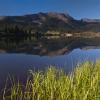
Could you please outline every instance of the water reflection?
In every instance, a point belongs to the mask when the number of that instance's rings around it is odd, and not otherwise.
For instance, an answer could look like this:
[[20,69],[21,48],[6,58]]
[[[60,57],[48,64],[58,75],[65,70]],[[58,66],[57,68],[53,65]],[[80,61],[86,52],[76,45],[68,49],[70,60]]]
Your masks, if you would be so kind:
[[[22,52],[30,54],[42,55],[46,55],[50,53],[54,55],[55,54],[57,53],[55,52],[60,52],[62,55],[66,50],[68,48],[65,48],[67,45],[68,43],[69,45],[72,40],[72,38],[66,39],[68,38],[62,40],[61,38],[57,39],[59,38],[55,39],[57,38],[53,39],[50,35],[49,38],[50,38],[52,39],[48,39],[48,37],[41,37],[40,39],[37,39],[33,36],[19,37],[15,37],[11,36],[13,37],[4,37],[0,38],[0,52],[3,51],[10,53],[17,52],[24,53]],[[65,49],[63,50],[64,47]],[[55,37],[54,35],[53,37]],[[57,45],[58,44],[60,45]]]
[[19,54],[7,54],[9,53],[0,54],[0,78],[4,78],[5,76],[5,79],[9,72],[12,76],[13,75],[20,77],[26,76],[26,74],[29,69],[38,70],[44,70],[48,66],[52,65],[56,67],[56,68],[60,68],[64,69],[64,71],[68,72],[72,71],[75,66],[80,63],[88,60],[89,61],[94,61],[98,58],[100,58],[100,49],[83,50],[79,49],[76,49],[71,52],[71,53],[63,55],[55,56],[41,56],[35,55]]
[[[83,39],[85,38],[79,39],[81,38],[74,39],[73,37],[71,38],[50,39],[50,40],[46,38],[37,40],[33,37],[12,37],[4,37],[0,38],[0,52],[4,49],[6,53],[0,53],[0,55],[0,87],[2,82],[3,83],[8,75],[9,74],[17,77],[23,79],[25,78],[29,69],[36,70],[44,70],[48,66],[52,65],[56,67],[56,68],[60,68],[67,72],[71,72],[76,65],[88,60],[89,61],[94,61],[98,58],[99,60],[100,56],[100,49],[93,49],[87,50],[75,49],[74,48],[87,46],[88,45],[93,45],[94,42],[94,46],[100,45],[99,44],[100,38],[97,39],[97,38],[93,40],[94,39]],[[68,52],[65,52],[69,49],[70,50],[74,49],[74,50],[68,54]],[[43,55],[48,55],[46,54],[51,54],[54,56],[45,56]],[[16,53],[19,52],[21,53]],[[34,54],[36,55],[31,55]],[[58,44],[60,45],[57,45]],[[43,56],[40,56],[41,55]]]
[[[61,55],[71,51],[74,49],[79,48],[92,48],[90,47],[95,48],[100,47],[100,38],[88,38],[76,37],[64,38],[65,37],[55,38],[55,35],[53,39],[52,36],[41,37],[42,38],[37,39],[33,36],[16,37],[11,36],[13,37],[4,37],[0,38],[0,52],[16,53],[24,53],[36,55],[43,55],[41,56],[48,55]],[[47,38],[49,37],[49,39]]]

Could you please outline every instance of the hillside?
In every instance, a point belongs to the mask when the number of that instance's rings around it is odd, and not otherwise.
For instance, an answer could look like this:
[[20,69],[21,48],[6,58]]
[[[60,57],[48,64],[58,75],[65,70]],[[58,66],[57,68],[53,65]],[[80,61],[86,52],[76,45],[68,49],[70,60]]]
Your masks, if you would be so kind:
[[0,30],[2,33],[5,29],[5,28],[9,27],[11,28],[16,26],[25,31],[40,31],[45,32],[49,30],[53,31],[68,32],[85,32],[89,31],[92,32],[96,32],[100,31],[100,20],[96,20],[86,19],[77,20],[72,17],[68,14],[59,13],[55,12],[50,12],[48,13],[40,13],[27,15],[21,16],[0,16]]

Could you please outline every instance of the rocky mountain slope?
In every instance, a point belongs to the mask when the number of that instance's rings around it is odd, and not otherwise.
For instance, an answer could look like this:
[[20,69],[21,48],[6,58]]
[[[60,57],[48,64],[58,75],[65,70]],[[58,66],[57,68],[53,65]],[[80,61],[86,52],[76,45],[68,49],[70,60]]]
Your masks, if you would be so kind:
[[82,32],[87,31],[96,32],[100,31],[100,20],[85,19],[77,20],[72,17],[68,14],[53,12],[50,12],[46,13],[40,13],[27,15],[21,16],[0,16],[0,28],[1,32],[3,30],[5,26],[9,26],[12,27],[16,25],[21,28],[28,30],[39,31],[43,31],[45,32],[49,30],[56,31],[73,32]]

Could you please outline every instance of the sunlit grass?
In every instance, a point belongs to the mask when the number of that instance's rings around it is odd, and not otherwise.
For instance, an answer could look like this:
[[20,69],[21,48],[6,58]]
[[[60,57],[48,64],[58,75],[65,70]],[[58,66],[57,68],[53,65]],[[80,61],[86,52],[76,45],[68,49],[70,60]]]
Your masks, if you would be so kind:
[[[31,70],[29,71],[29,75],[25,84],[23,85],[19,82],[15,83],[13,80],[12,85],[9,89],[5,88],[4,91],[3,96],[3,100],[100,100],[100,63],[98,60],[94,66],[93,63],[91,63],[87,62],[75,68],[73,72],[70,74],[66,74],[64,71],[56,69],[53,67],[52,66],[47,69],[46,71],[42,72],[35,72]],[[7,92],[9,93],[6,93]]]

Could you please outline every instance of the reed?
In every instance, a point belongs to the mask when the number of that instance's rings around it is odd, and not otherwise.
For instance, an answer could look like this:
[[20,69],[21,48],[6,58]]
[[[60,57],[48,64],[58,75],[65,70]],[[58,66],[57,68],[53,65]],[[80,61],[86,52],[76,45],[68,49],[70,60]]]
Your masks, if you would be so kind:
[[[6,88],[4,89],[3,100],[100,100],[100,61],[97,61],[95,65],[92,64],[94,63],[87,62],[76,67],[71,74],[66,74],[64,71],[56,69],[53,67],[52,66],[47,69],[46,71],[42,72],[35,72],[31,70],[29,71],[29,75],[25,84],[24,85],[19,82],[17,82],[17,83],[13,81],[12,86],[8,89]],[[9,91],[9,95],[7,95],[6,91]]]

